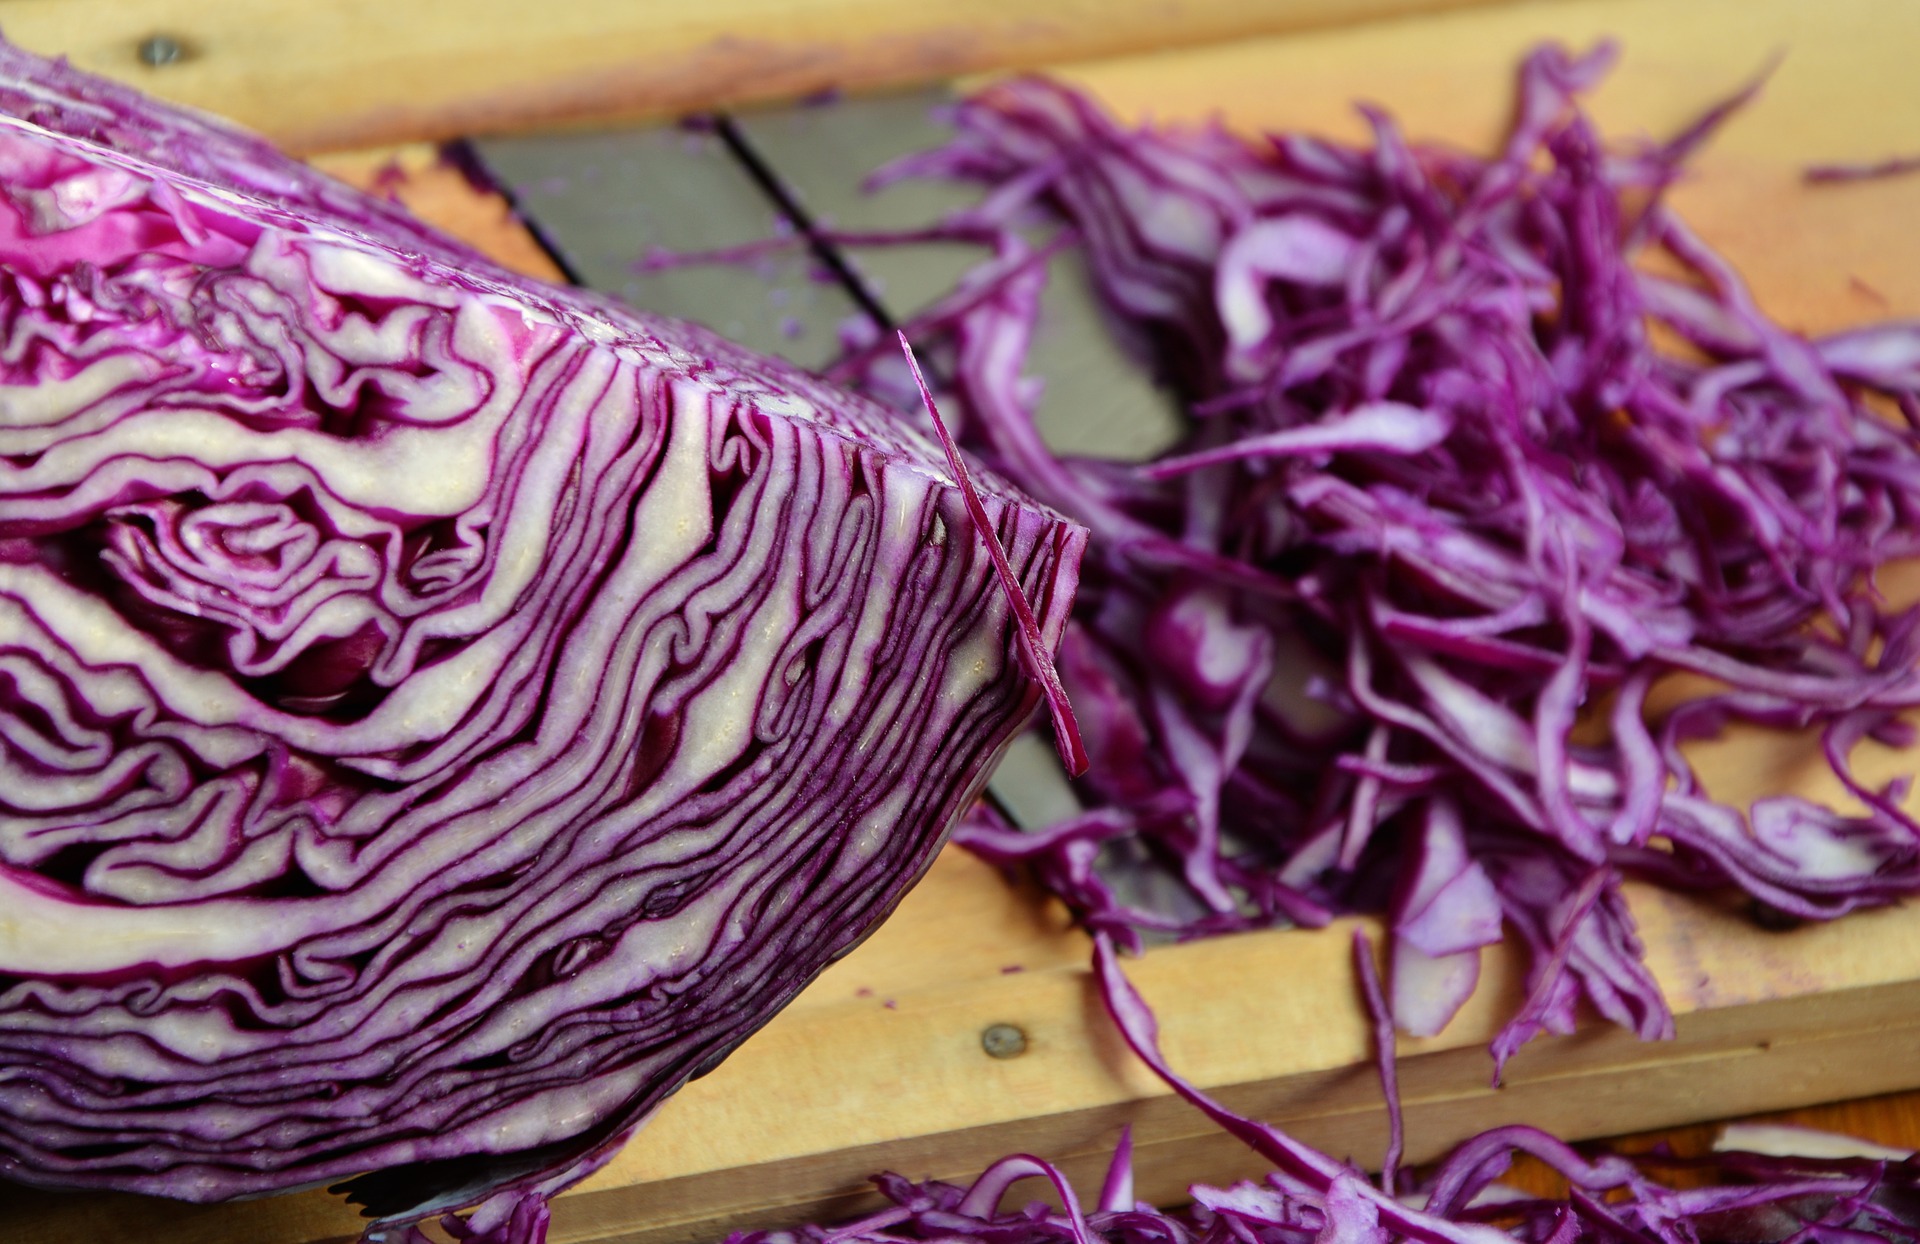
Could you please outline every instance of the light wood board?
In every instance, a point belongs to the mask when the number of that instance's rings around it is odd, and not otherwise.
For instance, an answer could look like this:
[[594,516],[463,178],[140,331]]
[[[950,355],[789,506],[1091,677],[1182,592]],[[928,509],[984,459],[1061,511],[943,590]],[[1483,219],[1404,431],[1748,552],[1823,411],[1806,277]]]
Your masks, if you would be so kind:
[[[0,28],[21,45],[240,121],[301,152],[495,132],[557,123],[668,115],[722,103],[795,99],[827,89],[855,90],[932,81],[960,73],[1180,46],[1491,2],[1484,0],[971,0],[578,0],[558,4],[503,0],[7,0],[0,4]],[[155,35],[168,37],[181,54],[160,66],[142,62],[140,48]]]
[[[685,1089],[613,1164],[555,1205],[554,1244],[716,1240],[731,1228],[829,1217],[863,1208],[864,1177],[881,1168],[962,1180],[1005,1152],[1028,1149],[1060,1160],[1085,1184],[1126,1121],[1137,1126],[1142,1197],[1174,1199],[1187,1182],[1256,1174],[1259,1166],[1122,1054],[1088,985],[1086,942],[1051,908],[963,854],[949,850],[885,929],[828,973],[717,1072]],[[1786,55],[1761,102],[1732,123],[1674,197],[1682,212],[1747,271],[1764,305],[1808,332],[1920,310],[1920,177],[1841,187],[1804,188],[1797,172],[1809,160],[1872,159],[1920,147],[1920,94],[1909,78],[1920,40],[1920,6],[1889,0],[1697,0],[1559,0],[1077,68],[1072,75],[1126,113],[1193,117],[1219,110],[1236,125],[1301,127],[1356,137],[1347,101],[1368,97],[1395,109],[1414,133],[1485,148],[1504,120],[1515,59],[1537,37],[1621,36],[1626,56],[1595,108],[1612,134],[1666,133],[1781,51]],[[1606,1027],[1530,1046],[1511,1064],[1505,1089],[1491,1090],[1485,1043],[1517,999],[1516,963],[1490,953],[1482,993],[1441,1037],[1400,1045],[1413,1159],[1494,1122],[1522,1118],[1570,1137],[1606,1135],[1920,1085],[1920,908],[1891,909],[1785,933],[1766,933],[1712,905],[1637,888],[1631,897],[1653,967],[1678,1014],[1679,1039],[1647,1046]],[[1341,928],[1263,933],[1153,951],[1131,971],[1161,1013],[1171,1060],[1231,1104],[1284,1123],[1304,1139],[1365,1162],[1379,1154],[1384,1121]],[[0,1216],[21,1244],[79,1244],[124,1233],[154,1244],[333,1241],[355,1231],[351,1213],[320,1193],[205,1209],[113,1197],[61,1199],[6,1193]],[[1695,753],[1715,790],[1740,801],[1779,789],[1840,798],[1812,740],[1747,731]],[[500,213],[413,147],[399,153],[418,206],[509,248],[525,245]],[[1031,1047],[1015,1060],[989,1059],[979,1037],[993,1023],[1020,1025]],[[1916,756],[1878,747],[1860,759],[1870,776],[1913,771]]]

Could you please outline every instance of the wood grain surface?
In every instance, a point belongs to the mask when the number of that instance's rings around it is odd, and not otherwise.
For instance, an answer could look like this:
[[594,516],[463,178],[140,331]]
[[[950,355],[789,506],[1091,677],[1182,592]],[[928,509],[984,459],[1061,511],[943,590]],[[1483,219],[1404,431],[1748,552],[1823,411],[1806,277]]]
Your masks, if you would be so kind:
[[[968,72],[1197,44],[1264,33],[1346,24],[1491,0],[970,0],[964,4],[886,0],[579,0],[557,5],[497,0],[5,0],[0,16],[7,37],[44,54],[66,54],[78,65],[248,124],[294,150],[309,151],[494,132],[558,123],[667,115],[696,108],[929,81]],[[142,61],[141,47],[157,35],[168,39],[178,58],[156,65]]]
[[[555,1204],[553,1244],[715,1240],[734,1227],[835,1216],[865,1207],[864,1176],[882,1168],[962,1180],[1010,1150],[1039,1151],[1088,1181],[1125,1121],[1138,1127],[1141,1196],[1170,1201],[1189,1183],[1258,1174],[1247,1153],[1177,1102],[1119,1048],[1089,987],[1086,943],[1046,901],[950,850],[888,924],[715,1073],[687,1088],[605,1171]],[[1920,310],[1920,177],[1838,187],[1805,187],[1798,171],[1811,160],[1869,159],[1920,147],[1920,93],[1907,85],[1920,7],[1891,0],[1696,0],[1556,0],[1075,68],[1071,74],[1122,112],[1358,135],[1347,101],[1369,97],[1395,110],[1413,133],[1485,148],[1505,118],[1514,60],[1536,38],[1621,37],[1623,65],[1594,103],[1611,134],[1665,133],[1784,52],[1762,100],[1733,122],[1674,195],[1680,210],[1747,272],[1763,305],[1808,332]],[[1484,990],[1443,1035],[1399,1046],[1414,1160],[1488,1124],[1521,1118],[1574,1138],[1658,1132],[1683,1152],[1704,1149],[1714,1131],[1697,1121],[1760,1114],[1920,1084],[1920,908],[1898,908],[1773,934],[1729,908],[1636,888],[1631,897],[1653,967],[1678,1014],[1679,1039],[1647,1046],[1603,1026],[1527,1048],[1494,1091],[1484,1043],[1516,1001],[1517,963],[1490,953]],[[1378,1154],[1385,1127],[1340,925],[1327,931],[1253,934],[1155,951],[1129,969],[1162,1016],[1171,1060],[1231,1104],[1283,1123],[1304,1139],[1365,1162]],[[127,1197],[63,1198],[4,1192],[0,1220],[19,1244],[84,1244],[121,1235],[156,1244],[306,1243],[350,1237],[353,1215],[321,1192],[219,1207],[184,1207]],[[404,175],[379,179],[417,209],[522,268],[544,263],[498,201],[478,196],[423,145],[328,159],[328,166],[365,183],[389,163]],[[1714,791],[1737,801],[1787,789],[1843,803],[1812,739],[1746,730],[1694,753]],[[1910,1093],[1787,1114],[1785,1118],[1920,1147],[1920,1094]],[[1029,1046],[1017,1059],[989,1058],[980,1034],[999,1022],[1021,1027]],[[1858,758],[1869,777],[1913,771],[1915,754],[1873,747]]]

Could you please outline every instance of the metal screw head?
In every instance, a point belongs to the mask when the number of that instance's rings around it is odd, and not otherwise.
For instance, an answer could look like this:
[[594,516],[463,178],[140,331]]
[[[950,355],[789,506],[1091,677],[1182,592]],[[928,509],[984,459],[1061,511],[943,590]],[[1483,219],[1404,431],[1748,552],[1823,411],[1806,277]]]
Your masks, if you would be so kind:
[[158,67],[178,62],[185,57],[185,48],[177,39],[165,34],[155,34],[145,39],[138,45],[137,54],[141,62],[151,67]]
[[1011,1059],[1024,1053],[1027,1049],[1028,1039],[1024,1031],[1016,1025],[1005,1023],[996,1023],[988,1026],[983,1032],[981,1039],[982,1047],[989,1056],[998,1059]]

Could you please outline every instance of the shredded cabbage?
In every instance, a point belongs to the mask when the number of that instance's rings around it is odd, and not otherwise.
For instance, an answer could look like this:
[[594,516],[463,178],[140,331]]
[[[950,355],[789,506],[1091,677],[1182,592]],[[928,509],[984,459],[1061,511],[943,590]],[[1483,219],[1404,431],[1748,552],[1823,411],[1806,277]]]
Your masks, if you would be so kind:
[[[1124,128],[1071,88],[1037,78],[1001,82],[958,106],[954,141],[878,174],[975,180],[987,190],[979,206],[891,241],[987,243],[993,254],[908,328],[942,375],[960,443],[1094,532],[1060,663],[1091,757],[1081,814],[1051,826],[1017,828],[983,805],[959,838],[992,861],[1031,866],[1095,934],[1095,970],[1106,1005],[1131,1049],[1183,1098],[1276,1167],[1265,1182],[1191,1189],[1193,1205],[1169,1211],[1134,1201],[1126,1136],[1091,1213],[1051,1162],[1021,1154],[992,1165],[970,1188],[877,1177],[890,1208],[854,1224],[735,1235],[729,1244],[1236,1244],[1521,1241],[1855,1241],[1920,1239],[1920,1164],[1903,1152],[1586,1155],[1530,1126],[1499,1127],[1467,1141],[1429,1172],[1404,1173],[1392,1033],[1437,1033],[1476,987],[1480,950],[1511,934],[1531,953],[1528,998],[1493,1047],[1501,1061],[1538,1031],[1569,1032],[1581,1001],[1648,1038],[1672,1032],[1619,889],[1629,875],[1687,888],[1746,891],[1767,923],[1832,917],[1920,890],[1920,828],[1902,806],[1905,782],[1869,789],[1847,763],[1860,742],[1910,743],[1920,611],[1881,595],[1880,571],[1920,549],[1920,324],[1884,324],[1808,341],[1763,316],[1733,271],[1659,202],[1686,157],[1757,83],[1669,142],[1608,151],[1574,103],[1613,57],[1541,47],[1524,62],[1513,133],[1492,159],[1407,143],[1389,118],[1369,111],[1375,144],[1357,150],[1302,136]],[[1373,1020],[1391,1136],[1380,1180],[1208,1099],[1162,1057],[1152,1013],[1121,972],[1117,948],[1153,935],[1197,936],[1360,909],[1387,915],[1391,982],[1383,988],[1364,938],[1355,946],[1361,997]],[[1081,248],[1106,311],[1188,402],[1187,441],[1140,468],[1050,453],[1035,431],[1036,380],[1023,374],[1050,253]],[[1865,810],[1848,816],[1794,796],[1735,810],[1705,794],[1681,747],[1737,721],[1823,732],[1828,762]],[[832,373],[910,409],[893,361],[859,340]],[[1497,1182],[1519,1155],[1545,1165],[1567,1194],[1538,1199]],[[1000,1207],[1013,1182],[1048,1178],[1060,1206]],[[1683,674],[1707,689],[1652,713],[1655,687]]]
[[[940,376],[960,444],[1094,533],[1060,663],[1091,756],[1080,817],[1029,832],[982,808],[960,839],[994,861],[1030,863],[1091,929],[1129,942],[1384,910],[1392,926],[1390,1004],[1405,1031],[1437,1033],[1475,988],[1481,949],[1510,935],[1530,953],[1529,998],[1494,1046],[1501,1061],[1538,1031],[1569,1032],[1581,1002],[1649,1039],[1672,1031],[1619,888],[1628,876],[1691,889],[1742,889],[1772,919],[1823,919],[1920,891],[1920,827],[1902,806],[1904,783],[1869,789],[1847,764],[1856,744],[1909,742],[1904,712],[1920,702],[1920,612],[1882,594],[1882,569],[1920,553],[1920,325],[1893,322],[1808,340],[1763,315],[1734,271],[1662,204],[1662,190],[1753,85],[1668,142],[1608,148],[1575,103],[1614,57],[1544,46],[1525,58],[1511,134],[1491,158],[1408,142],[1390,117],[1368,110],[1374,143],[1354,148],[1294,133],[1244,137],[1219,128],[1127,128],[1070,88],[1034,77],[1000,82],[956,106],[952,142],[876,174],[978,182],[979,204],[895,240],[986,245],[991,254],[907,328]],[[1110,319],[1188,405],[1186,440],[1142,466],[1052,454],[1034,429],[1039,379],[1023,373],[1053,250],[1078,248]],[[1681,746],[1737,722],[1823,732],[1829,760],[1863,811],[1847,814],[1789,795],[1736,810],[1705,793]],[[896,361],[858,342],[829,372],[910,410]],[[1648,706],[1679,675],[1705,690],[1657,713]]]

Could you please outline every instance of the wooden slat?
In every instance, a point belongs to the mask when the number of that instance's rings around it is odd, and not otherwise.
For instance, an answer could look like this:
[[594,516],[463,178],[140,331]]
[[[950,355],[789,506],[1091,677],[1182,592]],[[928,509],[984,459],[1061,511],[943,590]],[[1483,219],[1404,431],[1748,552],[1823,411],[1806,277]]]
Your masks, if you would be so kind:
[[[851,959],[717,1073],[685,1090],[613,1165],[555,1207],[557,1241],[717,1239],[724,1229],[830,1216],[862,1204],[853,1197],[876,1168],[962,1180],[1007,1151],[1044,1152],[1082,1180],[1094,1182],[1123,1122],[1136,1128],[1140,1195],[1175,1201],[1189,1182],[1255,1176],[1262,1166],[1121,1053],[1075,954],[1085,943],[1069,935],[1032,944],[1060,966],[1011,978],[888,984],[888,966]],[[1637,889],[1651,964],[1680,1014],[1677,1040],[1649,1046],[1606,1026],[1528,1047],[1510,1066],[1504,1089],[1491,1088],[1486,1043],[1518,999],[1520,966],[1509,956],[1487,956],[1485,989],[1447,1032],[1429,1041],[1402,1041],[1401,1075],[1412,1160],[1432,1159],[1460,1139],[1500,1122],[1529,1121],[1577,1138],[1853,1096],[1920,1082],[1920,911],[1890,911],[1759,940],[1741,917]],[[1236,1109],[1281,1122],[1303,1140],[1368,1163],[1384,1148],[1385,1119],[1346,953],[1350,924],[1318,933],[1257,934],[1153,951],[1130,971],[1159,1014],[1172,1061]],[[952,857],[877,940],[890,960],[925,952],[942,926],[934,905],[966,900],[987,879],[972,861]],[[1029,1053],[1006,1064],[985,1057],[977,1036],[991,1022],[1016,1022],[1034,1039]],[[1702,985],[1702,976],[1739,982],[1721,996]]]
[[[1300,30],[1489,2],[1485,0],[972,0],[964,4],[856,0],[581,0],[560,4],[501,0],[8,0],[0,6],[0,28],[21,45],[243,122],[297,151],[313,151],[492,132],[572,121],[669,115],[720,104],[797,98],[831,88],[861,89],[928,81],[958,74]],[[153,35],[167,35],[185,52],[179,60],[155,67],[140,61],[139,46]]]

